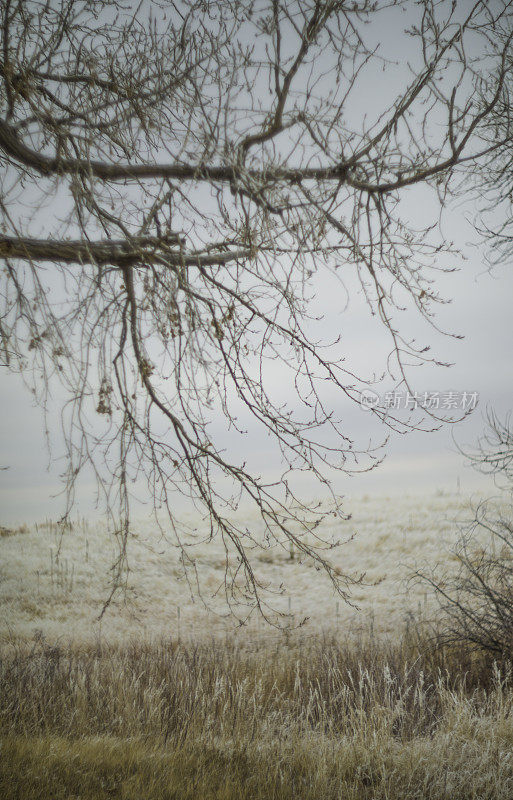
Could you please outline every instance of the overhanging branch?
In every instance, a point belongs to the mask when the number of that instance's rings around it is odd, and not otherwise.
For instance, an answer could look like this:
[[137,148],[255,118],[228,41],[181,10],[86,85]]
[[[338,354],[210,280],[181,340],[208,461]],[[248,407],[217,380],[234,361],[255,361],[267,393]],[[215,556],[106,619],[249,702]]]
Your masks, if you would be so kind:
[[[30,169],[34,169],[42,175],[65,174],[83,174],[109,181],[161,178],[182,180],[234,182],[240,177],[240,171],[232,166],[183,165],[177,164],[111,164],[93,160],[52,157],[39,153],[25,145],[16,134],[15,130],[0,118],[0,148],[9,156]],[[344,164],[335,166],[312,168],[278,168],[267,170],[244,170],[247,176],[269,182],[282,181],[293,183],[311,179],[342,180],[345,172]]]
[[169,250],[170,246],[176,246],[183,243],[183,239],[175,232],[163,237],[142,237],[129,240],[103,240],[95,242],[84,240],[46,240],[17,237],[0,236],[0,258],[16,258],[35,261],[46,261],[73,264],[77,263],[103,265],[108,264],[118,267],[149,263],[171,266],[196,266],[200,267],[223,264],[239,259],[245,259],[255,255],[254,250],[245,249],[239,250],[212,251],[207,253],[186,253],[182,250]]
[[[137,180],[164,179],[184,181],[208,181],[234,184],[243,176],[266,184],[287,183],[292,184],[310,180],[345,183],[358,191],[369,193],[385,194],[410,185],[422,182],[436,175],[447,171],[463,160],[461,153],[476,125],[484,114],[480,114],[475,120],[456,152],[428,167],[405,172],[394,180],[374,183],[350,173],[351,164],[344,162],[335,165],[322,167],[280,167],[258,170],[235,167],[230,165],[180,164],[114,164],[94,160],[65,158],[60,156],[51,157],[37,152],[26,145],[17,135],[15,130],[0,118],[0,150],[26,167],[46,176],[69,174],[89,176],[112,182]],[[470,157],[479,158],[481,152]]]

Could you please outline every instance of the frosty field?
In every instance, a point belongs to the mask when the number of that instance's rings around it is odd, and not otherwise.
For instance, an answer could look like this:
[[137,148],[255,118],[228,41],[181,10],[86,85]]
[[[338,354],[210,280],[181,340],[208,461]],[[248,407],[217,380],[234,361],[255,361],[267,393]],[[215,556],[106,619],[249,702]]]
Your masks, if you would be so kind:
[[[338,601],[326,577],[282,548],[254,551],[254,565],[261,578],[285,589],[275,604],[298,620],[307,615],[307,623],[293,634],[279,633],[253,618],[245,628],[235,629],[233,619],[224,617],[222,599],[213,596],[223,579],[224,551],[218,543],[202,543],[191,550],[206,600],[218,607],[216,616],[189,592],[177,551],[155,525],[140,522],[130,543],[126,591],[117,595],[99,623],[98,618],[109,591],[109,569],[116,555],[115,541],[102,527],[83,522],[61,532],[51,523],[0,530],[2,633],[0,652],[0,795],[25,800],[109,800],[177,800],[470,800],[509,800],[513,795],[513,670],[510,661],[498,662],[466,645],[442,647],[422,623],[434,610],[434,596],[408,579],[418,566],[457,565],[451,553],[460,525],[474,516],[468,496],[439,493],[429,496],[347,498],[352,518],[324,531],[346,541],[332,559],[343,573],[366,573],[366,583],[355,588],[351,597],[360,610]],[[257,538],[258,520],[248,515],[244,522]],[[201,519],[187,520],[201,534]],[[475,547],[492,546],[485,536]]]
[[[117,595],[99,623],[98,618],[109,592],[110,569],[117,553],[116,542],[104,527],[81,522],[63,532],[49,522],[13,530],[4,529],[0,542],[1,557],[0,590],[2,640],[30,640],[42,634],[49,641],[92,642],[100,635],[110,642],[121,642],[128,638],[197,637],[233,630],[234,620],[227,617],[221,591],[225,554],[219,541],[201,543],[188,549],[196,565],[204,599],[215,610],[209,612],[185,580],[177,546],[150,521],[136,523],[128,548],[129,571],[125,590]],[[446,494],[440,491],[431,495],[406,495],[401,498],[368,496],[348,498],[345,507],[351,518],[322,531],[346,542],[333,552],[332,561],[341,572],[356,575],[365,573],[364,583],[352,589],[353,608],[337,597],[325,574],[291,556],[288,549],[276,547],[263,551],[252,551],[256,574],[277,588],[283,583],[283,593],[272,600],[279,610],[292,613],[295,624],[306,617],[305,632],[340,626],[344,631],[372,624],[376,630],[390,635],[403,628],[408,615],[429,612],[433,599],[425,587],[408,581],[416,567],[450,561],[460,522],[472,518],[470,498],[462,494]],[[249,516],[244,521],[252,533],[258,533],[259,519]],[[247,628],[261,630],[266,626],[261,620],[251,618]],[[200,539],[202,520],[189,518]]]

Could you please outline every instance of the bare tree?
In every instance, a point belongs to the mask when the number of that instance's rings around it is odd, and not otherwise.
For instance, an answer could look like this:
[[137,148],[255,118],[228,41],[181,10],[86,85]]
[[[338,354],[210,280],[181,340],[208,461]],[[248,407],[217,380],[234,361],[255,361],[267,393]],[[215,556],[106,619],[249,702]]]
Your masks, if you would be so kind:
[[491,475],[499,489],[513,491],[513,421],[510,413],[502,420],[493,410],[489,410],[487,414],[485,431],[479,440],[475,449],[471,451],[462,451],[472,465],[474,469],[486,475]]
[[[476,228],[488,239],[489,249],[487,255],[490,267],[500,266],[511,261],[513,254],[513,181],[512,158],[513,123],[512,107],[513,77],[513,63],[509,46],[511,34],[511,25],[509,19],[499,19],[494,27],[491,47],[496,50],[506,46],[505,57],[505,71],[501,96],[483,122],[480,134],[482,143],[489,146],[489,152],[483,159],[476,162],[472,180],[478,200],[478,212],[476,218]],[[489,432],[495,426],[490,419]]]
[[[362,455],[325,399],[325,385],[357,404],[368,381],[348,369],[336,344],[311,339],[309,293],[327,270],[338,277],[349,268],[358,275],[371,314],[378,318],[390,340],[389,373],[409,387],[407,367],[432,359],[427,350],[404,338],[397,325],[398,310],[409,305],[434,325],[433,305],[440,301],[436,283],[439,254],[446,246],[433,219],[420,231],[411,226],[400,199],[419,183],[434,193],[443,207],[458,176],[496,151],[501,142],[482,138],[489,117],[504,99],[511,35],[495,40],[494,30],[510,25],[510,3],[424,1],[420,3],[320,0],[143,2],[131,8],[118,0],[2,0],[0,155],[2,162],[2,276],[0,334],[6,365],[24,376],[45,410],[54,384],[64,390],[62,421],[67,447],[68,511],[78,476],[88,464],[94,468],[106,508],[119,520],[120,553],[117,576],[125,565],[132,482],[143,475],[156,507],[164,506],[173,522],[173,491],[186,493],[206,511],[211,536],[221,536],[226,548],[226,599],[240,619],[256,607],[267,616],[269,598],[254,572],[251,551],[261,540],[234,521],[233,510],[242,496],[255,503],[265,524],[264,541],[286,543],[325,570],[344,597],[352,579],[334,574],[325,541],[311,539],[324,514],[295,497],[288,477],[295,470],[309,471],[327,489],[326,468],[351,469]],[[282,479],[271,486],[225,455],[211,438],[211,418],[219,412],[236,431],[240,409],[254,418],[282,451],[285,467]],[[390,15],[411,25],[408,35],[417,51],[394,97],[357,119],[351,108],[376,69],[388,68],[374,40]],[[277,366],[298,395],[297,406],[284,405],[270,378],[269,365]],[[405,431],[415,425],[378,406],[371,412],[393,429]],[[334,514],[344,513],[335,495]]]
[[510,660],[513,652],[513,516],[511,503],[513,487],[513,429],[510,415],[502,420],[491,410],[488,414],[486,429],[475,449],[466,453],[471,465],[483,474],[492,475],[498,487],[510,493],[480,501],[475,511],[475,517],[470,523],[463,525],[453,553],[456,559],[456,568],[436,569],[430,572],[420,570],[417,577],[434,591],[440,607],[440,613],[437,618],[439,642],[444,644],[463,643]]

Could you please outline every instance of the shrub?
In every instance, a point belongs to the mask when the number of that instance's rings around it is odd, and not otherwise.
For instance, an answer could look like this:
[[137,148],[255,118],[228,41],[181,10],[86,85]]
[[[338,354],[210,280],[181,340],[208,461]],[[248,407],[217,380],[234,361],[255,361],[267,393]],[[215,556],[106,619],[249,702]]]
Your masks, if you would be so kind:
[[466,454],[473,466],[483,473],[493,475],[496,485],[509,493],[498,499],[483,500],[475,510],[475,518],[462,529],[454,552],[457,562],[457,568],[436,569],[429,574],[419,571],[416,575],[434,589],[441,608],[437,636],[443,643],[458,642],[468,643],[502,658],[512,658],[513,651],[513,427],[510,415],[502,422],[493,412],[489,412],[487,428],[475,451]]

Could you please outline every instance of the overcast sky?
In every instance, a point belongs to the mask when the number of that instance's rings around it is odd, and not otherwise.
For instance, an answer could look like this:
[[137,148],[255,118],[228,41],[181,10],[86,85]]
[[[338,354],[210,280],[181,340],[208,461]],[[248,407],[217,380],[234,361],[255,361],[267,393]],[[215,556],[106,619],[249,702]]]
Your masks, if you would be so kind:
[[[467,248],[468,259],[458,273],[444,277],[441,288],[444,295],[452,298],[452,304],[439,310],[437,319],[448,330],[463,335],[462,340],[436,335],[421,324],[411,330],[431,343],[436,354],[443,360],[455,362],[450,368],[427,366],[416,370],[415,388],[420,392],[478,392],[479,400],[476,410],[462,423],[444,426],[436,433],[414,432],[404,436],[393,435],[386,449],[386,462],[373,472],[354,477],[338,476],[336,486],[344,495],[369,491],[387,494],[408,491],[427,492],[456,489],[458,480],[463,490],[480,485],[483,480],[473,473],[457,451],[454,440],[463,445],[473,444],[483,429],[483,412],[491,406],[504,416],[513,404],[513,372],[512,368],[513,318],[511,307],[513,292],[513,272],[511,264],[506,263],[491,273],[486,269],[482,248]],[[2,413],[0,417],[1,466],[9,467],[0,473],[0,499],[3,523],[7,523],[58,515],[62,508],[61,499],[55,496],[59,490],[59,475],[64,465],[59,459],[58,417],[56,411],[50,418],[50,431],[55,447],[52,462],[45,443],[42,415],[18,376],[11,375],[3,368],[0,389]],[[331,331],[340,326],[344,351],[356,363],[374,365],[373,353],[383,344],[380,332],[358,324],[360,297],[353,298],[347,310],[337,309],[337,298],[332,291],[327,302],[334,308],[325,308]],[[255,468],[265,475],[279,466],[279,459],[269,440],[249,425],[245,441],[227,437],[226,443],[237,458],[251,451]],[[357,442],[365,444],[370,434],[377,444],[384,434],[371,420],[369,412],[355,408],[347,413],[347,427]],[[456,211],[453,215],[452,237],[463,243],[475,237],[463,214]],[[92,486],[86,481],[79,494],[80,508],[87,514],[91,509]]]
[[[343,494],[374,492],[389,494],[420,491],[455,490],[459,484],[463,490],[478,486],[483,480],[473,474],[457,451],[454,440],[463,445],[471,445],[483,430],[483,414],[488,406],[504,416],[513,404],[513,373],[511,359],[513,336],[513,317],[511,310],[513,291],[513,264],[505,263],[489,273],[484,258],[485,246],[477,246],[478,239],[471,223],[477,209],[475,204],[468,202],[450,210],[443,221],[448,237],[462,248],[467,258],[457,273],[440,276],[440,293],[453,301],[438,311],[437,322],[448,331],[462,335],[463,339],[444,337],[413,318],[406,316],[405,325],[409,334],[432,346],[434,354],[444,361],[455,362],[451,368],[427,366],[415,372],[415,388],[420,392],[477,392],[479,400],[476,410],[462,423],[444,426],[436,433],[412,433],[406,436],[392,435],[387,447],[385,463],[373,472],[354,477],[338,476],[334,487]],[[60,516],[63,501],[58,497],[60,473],[64,467],[58,429],[58,403],[49,416],[49,428],[53,451],[51,458],[45,442],[43,417],[19,378],[2,368],[0,375],[0,466],[8,468],[0,471],[0,525]],[[345,282],[349,303],[340,285],[318,285],[317,303],[325,315],[324,332],[327,338],[341,333],[341,353],[362,371],[376,369],[376,356],[388,348],[382,329],[369,323],[368,315],[363,313],[363,299],[358,285],[349,276]],[[266,477],[279,467],[278,455],[268,439],[248,423],[248,434],[241,440],[226,436],[226,445],[235,461],[251,453],[253,467]],[[372,423],[370,412],[353,408],[345,410],[348,431],[359,444],[378,443],[385,433]],[[85,477],[78,495],[78,512],[89,514],[92,510],[92,485]],[[412,192],[410,213],[412,221],[423,220],[425,196]],[[380,34],[387,47],[393,49],[395,20],[391,19]],[[358,95],[363,109],[383,88],[370,84],[366,95]]]

